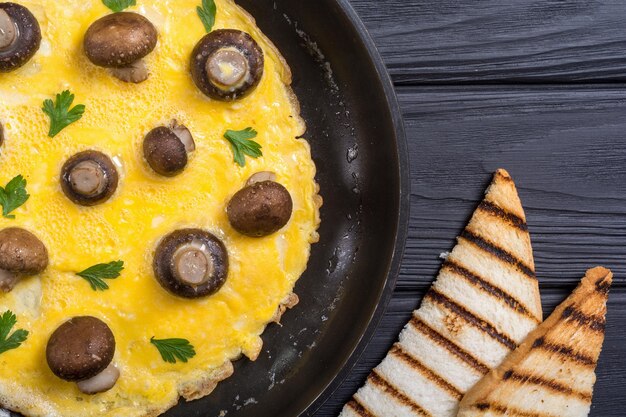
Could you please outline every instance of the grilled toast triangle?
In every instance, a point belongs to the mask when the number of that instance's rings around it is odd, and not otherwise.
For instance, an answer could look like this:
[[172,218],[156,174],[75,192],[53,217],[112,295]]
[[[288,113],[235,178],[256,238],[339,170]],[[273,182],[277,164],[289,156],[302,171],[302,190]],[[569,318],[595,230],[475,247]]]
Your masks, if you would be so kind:
[[543,320],[538,285],[535,275],[531,244],[524,213],[514,182],[506,171],[501,169],[496,172],[483,200],[479,205],[442,267],[435,282],[394,345],[380,365],[372,371],[365,384],[344,407],[340,417],[403,417],[408,416],[455,417],[463,395],[486,374],[500,363]]
[[595,369],[604,339],[606,308],[609,290],[612,280],[612,273],[605,268],[597,267],[588,271],[577,288],[554,312],[548,319],[529,335],[527,339],[498,368],[493,370],[467,394],[462,401],[458,417],[524,416],[533,417],[583,417],[589,414],[595,378]]

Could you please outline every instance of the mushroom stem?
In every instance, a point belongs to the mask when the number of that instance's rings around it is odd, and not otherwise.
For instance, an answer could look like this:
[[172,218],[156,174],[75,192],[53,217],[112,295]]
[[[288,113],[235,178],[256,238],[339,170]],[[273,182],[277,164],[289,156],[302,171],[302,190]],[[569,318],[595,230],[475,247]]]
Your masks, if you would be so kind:
[[194,286],[202,285],[207,282],[213,273],[214,269],[213,261],[206,245],[200,239],[194,239],[191,243],[181,246],[174,254],[173,261],[173,273],[182,283]]
[[78,163],[70,172],[70,182],[75,192],[85,196],[89,196],[100,193],[103,191],[106,186],[105,174],[101,166],[94,161],[90,160]]
[[10,292],[14,287],[19,280],[19,276],[16,274],[6,270],[0,269],[0,291],[6,292]]
[[118,186],[119,179],[119,175],[115,166],[110,157],[100,152],[90,150],[81,152],[73,156],[66,161],[62,168],[60,177],[61,183],[61,187],[66,196],[75,203],[85,206],[91,206],[105,202],[114,194]]
[[0,0],[0,73],[4,73],[13,71],[25,65],[36,53],[40,47],[41,39],[41,29],[37,20],[27,8],[21,5],[11,2],[4,2]]
[[0,9],[0,50],[8,49],[15,41],[17,37],[17,28],[14,22],[5,10]]
[[119,378],[120,372],[118,368],[112,363],[110,365],[97,375],[89,379],[77,382],[77,386],[81,392],[91,395],[107,391],[113,387]]
[[246,183],[247,186],[250,186],[256,183],[267,181],[270,181],[275,182],[276,180],[276,175],[274,172],[268,171],[261,171],[251,175]]
[[195,148],[195,143],[192,135],[188,128],[183,125],[178,124],[178,120],[173,119],[170,128],[174,133],[181,141],[185,147],[186,151],[189,153],[194,151],[196,147]]
[[139,60],[127,66],[119,68],[112,68],[111,71],[112,75],[124,82],[137,84],[145,81],[149,78],[149,74],[147,66],[144,60]]
[[197,44],[192,53],[190,67],[193,80],[197,87],[208,97],[222,101],[231,101],[240,99],[251,93],[260,83],[264,70],[264,54],[262,49],[254,39],[247,33],[232,29],[219,29],[211,32],[203,37]]
[[207,74],[210,80],[217,86],[225,90],[239,87],[248,78],[250,71],[249,66],[245,57],[238,49],[232,47],[230,48],[222,48],[213,53],[208,59],[206,65]]
[[213,294],[219,290],[226,281],[228,273],[228,253],[222,241],[209,232],[199,229],[182,229],[173,232],[162,239],[155,252],[153,267],[155,276],[163,288],[175,295],[187,298],[198,298]]

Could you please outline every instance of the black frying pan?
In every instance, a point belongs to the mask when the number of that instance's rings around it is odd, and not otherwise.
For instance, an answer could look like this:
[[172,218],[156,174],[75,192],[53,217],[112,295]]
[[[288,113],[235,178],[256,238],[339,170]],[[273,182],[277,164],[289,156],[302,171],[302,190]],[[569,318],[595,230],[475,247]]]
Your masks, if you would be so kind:
[[283,317],[282,327],[271,324],[263,335],[264,347],[258,361],[239,360],[235,365],[235,374],[224,382],[209,396],[194,402],[180,404],[164,416],[171,417],[216,417],[224,410],[226,417],[279,417],[312,416],[317,408],[330,396],[349,372],[370,339],[392,293],[404,245],[407,227],[409,190],[407,153],[401,117],[392,86],[383,64],[364,27],[346,0],[239,0],[240,4],[256,18],[259,26],[276,44],[287,60],[293,72],[293,86],[300,100],[308,129],[305,137],[309,140],[318,170],[317,178],[325,201],[322,208],[321,241],[313,247],[308,269],[298,282],[295,291],[301,297],[299,305]]

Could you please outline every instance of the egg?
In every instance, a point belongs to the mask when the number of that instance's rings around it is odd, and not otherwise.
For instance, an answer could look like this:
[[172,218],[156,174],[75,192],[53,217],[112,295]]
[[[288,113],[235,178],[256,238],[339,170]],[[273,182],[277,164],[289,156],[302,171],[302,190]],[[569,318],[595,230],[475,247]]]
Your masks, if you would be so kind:
[[[151,76],[141,84],[127,84],[115,78],[107,69],[94,66],[83,53],[83,36],[92,22],[111,12],[98,0],[16,0],[34,13],[42,29],[42,46],[33,59],[17,71],[0,75],[0,122],[4,127],[5,142],[0,148],[0,184],[20,174],[26,179],[30,200],[13,212],[15,219],[0,218],[0,229],[19,226],[36,234],[48,248],[50,263],[44,274],[23,278],[11,292],[0,294],[0,311],[13,310],[18,320],[16,328],[28,329],[29,337],[20,347],[0,354],[0,404],[29,416],[156,416],[176,404],[180,395],[192,399],[207,394],[218,381],[233,373],[231,362],[243,354],[254,361],[263,346],[260,337],[268,323],[294,299],[293,286],[306,268],[312,243],[316,242],[321,200],[315,178],[316,170],[307,141],[300,138],[306,132],[297,101],[290,87],[291,72],[275,46],[255,25],[253,18],[231,0],[218,0],[215,27],[244,30],[256,40],[265,54],[264,74],[255,92],[238,101],[224,102],[209,99],[197,89],[190,74],[189,63],[192,50],[206,32],[196,12],[199,0],[140,0],[128,10],[147,16],[159,31],[157,47],[145,60]],[[90,396],[79,391],[76,384],[58,379],[47,366],[44,350],[53,330],[73,316],[95,316],[109,325],[117,341],[113,362],[122,374],[110,391]],[[161,238],[180,228],[200,228],[217,236],[227,248],[230,266],[225,284],[216,294],[196,299],[185,299],[166,292],[155,279],[152,267],[154,252]],[[231,197],[244,186],[251,175],[270,170],[291,195],[294,207],[289,223],[278,232],[263,238],[246,237],[231,228],[225,209]],[[91,207],[78,206],[64,195],[59,181],[62,164],[74,154],[92,149],[110,156],[119,173],[119,186],[107,202]],[[183,172],[173,178],[157,175],[143,159],[142,144],[145,135],[157,126],[167,125],[174,119],[188,128],[197,144]],[[75,95],[75,104],[85,104],[85,115],[53,138],[48,137],[49,120],[42,110],[42,102],[67,89]],[[254,140],[262,146],[262,157],[247,157],[244,168],[234,162],[233,151],[224,136],[226,130],[242,130],[250,127],[259,132]],[[95,291],[75,273],[93,265],[123,259],[124,269],[118,278],[107,280],[108,291]],[[187,338],[197,353],[186,363],[166,363],[149,339],[154,338]]]

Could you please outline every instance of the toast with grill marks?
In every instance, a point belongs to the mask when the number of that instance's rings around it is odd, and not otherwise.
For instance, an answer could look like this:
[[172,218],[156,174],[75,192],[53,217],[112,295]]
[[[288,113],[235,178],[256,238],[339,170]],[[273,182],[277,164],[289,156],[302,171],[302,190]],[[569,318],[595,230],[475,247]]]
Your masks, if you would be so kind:
[[464,394],[486,374],[500,363],[542,320],[540,298],[526,219],[514,182],[505,170],[498,170],[482,201],[445,261],[435,282],[401,334],[399,339],[379,366],[372,371],[366,383],[343,409],[340,417],[404,417],[415,416],[454,417]]
[[578,287],[554,312],[548,319],[529,335],[526,341],[497,368],[493,370],[464,397],[458,417],[492,417],[501,416],[524,417],[586,417],[590,410],[596,367],[604,339],[606,308],[609,290],[612,280],[612,273],[605,268],[597,267],[588,271]]

